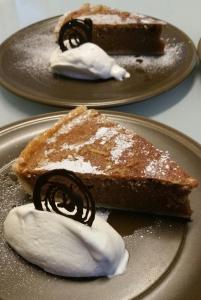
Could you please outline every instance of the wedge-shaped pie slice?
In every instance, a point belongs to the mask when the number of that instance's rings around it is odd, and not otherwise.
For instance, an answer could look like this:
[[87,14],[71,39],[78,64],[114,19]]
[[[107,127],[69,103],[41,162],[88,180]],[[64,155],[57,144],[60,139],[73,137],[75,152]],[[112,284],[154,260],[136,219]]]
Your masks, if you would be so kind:
[[85,4],[78,10],[68,12],[61,17],[56,25],[55,30],[58,36],[61,29],[66,23],[74,19],[89,19],[93,22],[92,31],[92,42],[98,45],[111,54],[145,54],[160,55],[164,53],[164,43],[161,37],[162,28],[167,25],[165,22],[151,17],[139,14],[122,11],[101,5],[95,5]]
[[89,187],[98,206],[108,207],[157,214],[179,216],[189,218],[191,214],[188,196],[192,188],[196,187],[198,182],[187,174],[176,162],[171,159],[168,151],[162,151],[156,148],[149,142],[142,137],[114,122],[109,119],[104,115],[95,110],[87,110],[85,106],[80,106],[62,118],[51,128],[32,140],[22,152],[13,166],[16,173],[22,182],[26,190],[31,193],[36,177],[41,174],[50,170],[57,169],[66,169],[75,172],[84,182]]

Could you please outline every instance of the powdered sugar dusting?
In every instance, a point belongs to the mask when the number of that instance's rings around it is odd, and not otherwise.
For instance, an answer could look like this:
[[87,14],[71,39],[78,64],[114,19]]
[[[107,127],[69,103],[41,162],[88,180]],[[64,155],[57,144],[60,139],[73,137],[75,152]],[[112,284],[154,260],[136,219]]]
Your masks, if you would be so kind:
[[[37,281],[38,275],[43,272],[38,269],[27,263],[12,250],[7,244],[4,238],[3,231],[3,224],[6,217],[8,213],[14,206],[18,205],[22,205],[28,202],[28,200],[25,195],[22,188],[18,182],[16,177],[10,169],[9,164],[7,167],[5,166],[4,170],[0,170],[0,182],[1,186],[0,193],[0,256],[0,298],[5,299],[16,299],[17,296],[22,288],[26,291],[27,299],[31,298],[34,289],[38,289],[38,295],[40,295],[42,290]],[[50,276],[44,272],[44,281],[49,280]],[[12,284],[8,284],[9,281]]]
[[165,176],[167,171],[169,170],[170,166],[169,167],[170,159],[170,155],[168,151],[164,151],[166,152],[162,152],[160,158],[158,159],[154,159],[151,161],[149,163],[145,168],[144,173],[146,177],[164,176]]
[[[53,33],[53,26],[47,29],[42,27],[37,27],[37,30],[28,30],[24,33],[18,34],[13,41],[12,50],[16,54],[14,64],[16,69],[22,69],[32,77],[37,78],[43,78],[44,75],[52,78],[53,75],[50,70],[49,65],[50,57],[57,47],[56,41],[55,37]],[[151,73],[161,71],[165,69],[173,67],[176,64],[180,62],[183,56],[184,48],[184,43],[177,43],[172,39],[168,39],[164,42],[166,43],[165,50],[165,54],[159,57],[155,56],[141,56],[137,57],[134,55],[128,55],[112,56],[121,67],[125,67],[130,66],[134,69],[141,69]],[[145,17],[144,21],[147,19]]]
[[38,164],[38,167],[34,169],[37,170],[44,170],[48,171],[56,169],[67,169],[74,172],[78,173],[93,174],[102,174],[104,173],[95,166],[92,166],[92,165],[89,161],[85,161],[83,157],[79,156],[75,156],[77,157],[70,157],[65,159],[61,161],[57,161],[53,162],[53,161],[44,160]]
[[103,134],[101,138],[100,144],[104,145],[105,144],[113,137],[118,134],[117,130],[114,128],[103,128],[105,127],[101,128],[105,130],[104,136]]
[[159,24],[164,25],[168,23],[162,20],[158,19],[157,19],[153,17],[153,18],[149,16],[144,15],[139,13],[131,13],[129,18],[128,19],[130,22],[130,19],[134,19],[138,20],[138,22],[145,24],[153,23],[156,24],[156,23]]
[[55,38],[52,32],[51,27],[48,32],[41,29],[37,32],[32,33],[26,32],[19,40],[16,38],[13,43],[12,47],[16,53],[20,53],[21,54],[16,56],[16,60],[14,63],[16,68],[25,70],[32,75],[36,75],[40,76],[40,72],[45,73],[49,72],[51,76],[51,72],[49,69],[49,63],[50,57],[53,51],[58,47],[55,41]]
[[[87,140],[83,142],[75,144],[64,143],[61,147],[61,150],[66,150],[75,151],[77,152],[82,148],[87,145],[89,145],[93,144],[97,141],[99,141],[100,145],[104,145],[105,144],[111,139],[115,137],[114,141],[115,145],[111,150],[110,155],[111,153],[111,160],[116,164],[118,164],[121,157],[125,150],[127,150],[132,147],[134,142],[133,139],[133,134],[132,134],[127,130],[120,126],[117,126],[117,128],[111,127],[102,127],[98,128],[95,134],[93,135]],[[120,133],[119,130],[125,130],[125,133]]]
[[47,140],[48,145],[49,144],[54,143],[59,135],[66,134],[72,130],[76,126],[84,124],[88,119],[92,111],[88,110],[86,111],[75,118],[74,118],[70,121],[69,122],[64,124],[54,135]]
[[160,20],[153,19],[153,18],[142,15],[134,14],[135,13],[131,14],[128,17],[124,18],[126,17],[123,18],[117,14],[102,14],[84,15],[79,17],[79,19],[81,19],[90,18],[93,22],[95,24],[109,24],[113,25],[118,24],[130,24],[137,23],[148,24],[150,23],[165,24],[165,22]]
[[120,158],[124,151],[128,149],[133,146],[133,142],[132,135],[124,134],[119,134],[115,139],[115,145],[111,151],[112,162],[113,160],[116,165],[118,163]]
[[95,14],[93,15],[88,15],[80,16],[80,19],[90,18],[93,22],[95,24],[117,24],[121,23],[122,24],[127,23],[127,18],[126,20],[122,20],[122,18],[118,15],[99,14]]
[[[81,156],[79,151],[86,146],[95,144],[98,140],[99,145],[103,146],[113,138],[111,151],[109,152],[111,161],[117,164],[119,163],[122,155],[125,151],[132,147],[134,142],[133,137],[133,133],[131,133],[123,127],[117,124],[116,127],[109,127],[103,126],[98,128],[97,131],[86,140],[78,143],[72,144],[68,141],[62,144],[60,148],[61,151],[73,151],[75,155],[67,154],[68,158],[61,161],[56,162],[48,161],[48,159],[40,161],[37,168],[38,169],[50,170],[62,168],[70,170],[75,172],[82,173],[105,174],[98,167],[92,166],[90,162],[84,160],[83,156]],[[69,132],[73,128],[75,124],[81,126],[82,122],[83,122],[82,117],[83,115],[73,119],[69,124],[65,124],[55,135],[63,134]],[[48,141],[49,144],[52,140],[56,141],[56,136],[52,136]],[[107,165],[105,170],[107,171],[112,167]]]
[[82,148],[87,145],[93,144],[98,140],[100,140],[100,144],[104,145],[104,144],[108,141],[114,136],[118,134],[118,132],[115,128],[101,127],[102,128],[98,128],[97,132],[84,142],[77,144],[70,144],[64,143],[61,147],[62,150],[73,150],[78,151]]
[[61,134],[65,134],[67,133],[75,127],[75,126],[84,124],[87,121],[91,114],[91,110],[88,110],[86,111],[77,117],[73,119],[69,122],[61,127],[61,128],[58,132],[59,136]]
[[174,43],[170,44],[166,44],[165,49],[164,55],[158,56],[142,56],[144,55],[139,56],[131,55],[117,55],[113,56],[118,64],[123,67],[129,66],[146,70],[150,72],[155,72],[160,71],[164,69],[166,69],[174,65],[180,61],[181,61],[182,57],[183,49],[183,43]]

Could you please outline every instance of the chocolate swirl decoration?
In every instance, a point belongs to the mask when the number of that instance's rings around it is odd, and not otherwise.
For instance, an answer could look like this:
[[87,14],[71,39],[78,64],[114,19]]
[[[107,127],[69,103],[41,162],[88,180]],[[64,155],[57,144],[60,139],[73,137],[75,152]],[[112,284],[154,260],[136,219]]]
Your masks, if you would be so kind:
[[87,18],[83,20],[79,19],[73,19],[64,24],[61,28],[59,34],[58,43],[62,52],[63,52],[69,49],[65,43],[64,45],[64,41],[68,40],[70,47],[70,48],[74,48],[84,43],[89,42],[92,40],[92,20]]
[[[44,210],[45,207],[47,211],[54,211],[59,214],[73,219],[91,227],[95,217],[95,205],[91,194],[89,190],[80,179],[73,172],[62,169],[58,169],[50,171],[39,176],[35,184],[33,194],[33,200],[35,208],[39,210]],[[64,208],[69,213],[65,213],[58,208]],[[62,202],[56,202],[56,200],[62,200]]]

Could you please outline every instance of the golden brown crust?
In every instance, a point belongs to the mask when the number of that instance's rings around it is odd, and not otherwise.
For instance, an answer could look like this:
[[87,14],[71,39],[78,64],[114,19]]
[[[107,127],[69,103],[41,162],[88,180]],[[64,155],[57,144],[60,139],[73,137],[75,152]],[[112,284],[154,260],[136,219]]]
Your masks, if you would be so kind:
[[21,174],[26,173],[27,170],[31,171],[31,167],[34,163],[31,163],[36,152],[38,157],[39,157],[43,154],[41,153],[40,152],[40,148],[46,144],[48,138],[52,136],[53,134],[59,130],[63,124],[70,121],[78,116],[83,113],[86,109],[84,106],[79,106],[76,110],[72,110],[70,113],[63,117],[57,122],[54,125],[54,126],[47,130],[43,133],[37,136],[32,140],[28,143],[24,150],[21,153],[18,159],[14,162],[13,166],[13,170],[18,174],[23,173]]

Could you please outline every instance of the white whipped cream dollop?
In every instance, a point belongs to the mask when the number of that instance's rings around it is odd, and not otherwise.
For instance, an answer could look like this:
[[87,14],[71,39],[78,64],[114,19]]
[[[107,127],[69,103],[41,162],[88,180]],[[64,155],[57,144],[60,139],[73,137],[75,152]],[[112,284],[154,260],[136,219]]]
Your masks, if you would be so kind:
[[129,78],[130,74],[123,68],[118,65],[115,60],[111,57],[102,49],[98,46],[92,43],[85,43],[80,46],[63,52],[59,49],[56,49],[52,54],[50,58],[50,65],[52,72],[69,77],[80,79],[88,80],[105,79],[114,78],[118,80],[122,80],[125,78]]
[[102,218],[96,215],[92,228],[79,222],[52,212],[42,211],[36,210],[33,204],[28,204],[19,207],[13,208],[9,213],[4,223],[4,231],[5,239],[15,251],[24,258],[32,263],[37,265],[46,271],[53,274],[70,277],[90,277],[105,276],[109,277],[121,274],[125,271],[128,260],[128,253],[125,247],[124,242],[120,235]]

